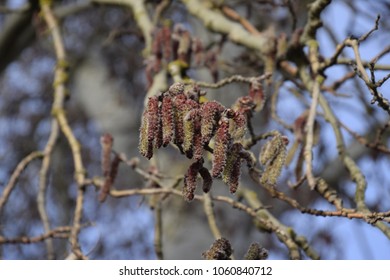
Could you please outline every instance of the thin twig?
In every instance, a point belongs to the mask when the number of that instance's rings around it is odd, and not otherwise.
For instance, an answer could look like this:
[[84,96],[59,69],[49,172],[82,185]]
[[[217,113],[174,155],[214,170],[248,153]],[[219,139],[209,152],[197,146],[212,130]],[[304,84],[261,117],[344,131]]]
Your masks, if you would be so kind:
[[378,30],[379,26],[380,16],[378,13],[376,20],[375,21],[374,27],[365,34],[361,36],[358,40],[360,42],[365,41],[371,34],[377,30]]
[[381,58],[385,55],[389,53],[390,51],[390,45],[385,48],[368,63],[373,64],[375,65],[378,61]]
[[308,117],[306,123],[306,139],[304,149],[304,154],[306,165],[306,178],[311,189],[314,190],[316,184],[316,180],[313,174],[312,165],[313,156],[312,151],[314,143],[314,125],[317,109],[318,101],[320,93],[320,85],[318,81],[314,81],[312,96],[312,101]]
[[271,196],[281,200],[285,202],[302,213],[308,214],[316,216],[331,217],[346,217],[352,219],[361,219],[372,225],[373,221],[383,220],[390,223],[390,212],[372,213],[364,212],[359,212],[354,209],[344,208],[340,210],[334,211],[326,211],[308,208],[303,207],[298,201],[290,197],[286,196],[286,194],[275,189],[275,187],[271,185],[267,184],[261,184],[260,179],[260,172],[254,169],[250,171],[251,178],[258,184],[264,187],[268,191]]
[[209,226],[215,240],[216,240],[222,237],[221,233],[217,225],[214,212],[213,205],[213,204],[210,193],[204,193],[204,198],[203,202],[204,210],[206,214],[208,220]]
[[280,88],[282,84],[282,81],[280,81],[274,85],[274,90],[271,96],[271,114],[272,118],[286,129],[293,131],[293,127],[287,123],[285,122],[278,116],[277,111],[277,105],[278,99],[280,92]]
[[221,9],[224,14],[228,17],[235,21],[239,22],[248,32],[254,35],[260,35],[261,33],[245,18],[240,15],[233,9],[225,5],[221,7]]
[[156,6],[155,11],[155,13],[154,13],[152,22],[155,27],[157,26],[159,22],[162,17],[161,17],[164,11],[168,8],[172,1],[170,0],[163,0]]
[[162,241],[163,239],[162,212],[161,201],[158,201],[155,205],[155,210],[154,208],[155,216],[155,223],[154,242],[154,246],[156,255],[159,260],[163,260],[164,259],[163,250],[163,245]]
[[42,242],[49,239],[58,238],[69,238],[69,234],[71,230],[71,227],[67,226],[63,226],[65,227],[60,227],[50,230],[50,231],[38,236],[34,237],[26,237],[6,238],[2,236],[0,236],[0,244],[28,244]]
[[[370,224],[374,221],[378,221],[382,220],[390,223],[390,212],[363,213],[357,212],[353,209],[343,208],[342,211],[326,211],[302,207],[295,199],[288,197],[282,192],[278,191],[269,185],[263,185],[270,194],[270,195],[283,201],[289,204],[289,205],[303,213],[316,216],[329,217],[346,217],[350,219],[359,219],[364,220]],[[146,189],[128,189],[118,190],[112,189],[109,194],[113,197],[118,198],[130,196],[141,195],[168,194],[182,197],[182,191],[170,188],[152,188]],[[243,210],[251,215],[257,211],[253,209],[249,211],[246,206],[237,201],[225,196],[212,196],[212,201],[218,201],[230,204],[233,207]],[[257,170],[252,175],[256,183],[260,184],[259,178],[261,178]],[[204,197],[200,195],[195,195],[194,200],[200,201],[204,201]]]
[[146,58],[151,52],[152,44],[152,37],[153,25],[152,21],[149,17],[148,12],[145,6],[145,0],[90,0],[94,3],[104,4],[119,5],[124,5],[130,7],[133,13],[135,21],[136,21],[138,26],[142,31],[143,36],[145,41],[145,47],[143,53]]
[[226,35],[232,42],[246,46],[251,49],[259,51],[259,55],[265,53],[269,50],[269,38],[266,36],[260,36],[254,35],[249,32],[240,24],[235,22],[228,19],[222,14],[209,8],[206,4],[207,2],[195,0],[180,0],[186,7],[189,13],[196,17],[200,19],[207,28],[215,32]]
[[21,174],[28,165],[30,163],[35,159],[43,157],[43,153],[39,151],[34,151],[20,161],[14,170],[11,176],[9,181],[5,187],[3,191],[2,195],[0,198],[0,213],[2,212],[3,208],[14,188]]
[[[37,205],[39,214],[42,221],[45,232],[46,233],[50,232],[50,224],[48,216],[46,210],[46,200],[47,180],[48,172],[50,164],[52,151],[58,138],[59,130],[58,122],[53,118],[51,126],[51,130],[49,138],[43,152],[44,156],[41,167],[39,177],[40,179],[39,184],[39,188],[37,198]],[[46,244],[48,259],[53,259],[55,258],[54,254],[54,250],[53,243],[51,239],[46,239]]]
[[254,82],[259,82],[269,78],[273,74],[269,73],[266,73],[262,75],[257,77],[244,77],[240,75],[235,75],[225,78],[221,80],[216,83],[210,83],[199,81],[190,80],[185,82],[185,83],[198,85],[198,86],[208,88],[212,88],[214,89],[219,88],[231,83],[237,82],[250,84]]
[[390,115],[390,103],[388,99],[387,99],[377,90],[378,86],[370,80],[370,78],[367,73],[361,59],[359,49],[359,41],[355,39],[349,39],[348,38],[347,43],[353,49],[355,56],[357,69],[357,73],[366,84],[370,92],[373,97],[371,103],[373,103],[377,102],[379,107],[380,107],[384,110]]
[[320,16],[322,12],[331,2],[331,0],[317,0],[309,4],[308,19],[308,20],[304,28],[303,33],[300,40],[304,44],[309,42],[310,40],[315,39],[317,30],[321,27],[322,23]]
[[[340,122],[340,125],[358,141],[358,142],[366,147],[379,151],[386,154],[390,154],[390,149],[389,149],[384,145],[380,143],[380,136],[377,136],[376,140],[373,142],[360,135],[353,131],[348,127],[344,124]],[[377,134],[380,135],[380,132]]]

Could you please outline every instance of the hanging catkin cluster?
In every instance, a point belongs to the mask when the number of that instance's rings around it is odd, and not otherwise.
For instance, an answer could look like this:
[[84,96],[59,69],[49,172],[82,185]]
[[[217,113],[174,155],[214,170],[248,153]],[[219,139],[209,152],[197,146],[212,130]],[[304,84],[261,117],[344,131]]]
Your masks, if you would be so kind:
[[[153,156],[153,150],[166,146],[171,143],[177,146],[183,155],[195,161],[190,166],[185,176],[183,194],[184,198],[189,201],[193,199],[199,173],[203,181],[203,191],[207,192],[211,189],[212,178],[221,178],[229,187],[231,193],[235,193],[238,186],[241,164],[244,158],[248,161],[248,157],[240,142],[246,132],[247,120],[254,106],[251,97],[247,96],[239,98],[233,108],[227,108],[216,101],[199,102],[199,97],[204,94],[195,86],[186,87],[181,83],[175,83],[165,92],[149,98],[142,118],[139,148],[141,154],[149,159]],[[212,151],[213,155],[211,172],[203,166],[204,161],[203,156],[205,150]],[[214,146],[213,151],[208,145],[213,138]]]

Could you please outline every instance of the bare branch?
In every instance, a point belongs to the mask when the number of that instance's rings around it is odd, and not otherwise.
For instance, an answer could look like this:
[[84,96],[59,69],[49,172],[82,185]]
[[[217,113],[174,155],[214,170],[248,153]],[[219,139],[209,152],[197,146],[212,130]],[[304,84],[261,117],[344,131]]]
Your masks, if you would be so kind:
[[52,112],[61,130],[64,134],[71,148],[74,162],[75,172],[74,170],[75,179],[79,187],[77,196],[75,213],[71,235],[72,250],[79,258],[83,259],[87,258],[82,254],[78,240],[78,236],[81,226],[80,227],[84,198],[84,190],[82,187],[84,183],[85,175],[85,171],[82,160],[80,144],[75,137],[73,132],[69,125],[64,109],[64,102],[66,95],[66,89],[65,85],[67,78],[67,70],[68,66],[66,58],[66,54],[61,33],[59,26],[50,6],[49,2],[42,1],[41,6],[43,16],[52,35],[57,61],[57,66],[55,71],[54,84],[54,98]]
[[46,240],[57,238],[59,238],[64,239],[69,238],[69,234],[71,230],[71,228],[66,226],[64,227],[60,227],[50,230],[50,231],[39,236],[33,237],[26,237],[6,238],[2,236],[0,236],[0,244],[28,244],[42,242]]
[[25,168],[35,159],[43,157],[43,153],[39,151],[34,151],[36,152],[33,152],[27,156],[21,161],[19,163],[14,170],[11,176],[9,181],[5,187],[3,191],[2,195],[0,198],[0,213],[1,213],[5,204],[8,200],[8,199],[16,184],[18,179]]

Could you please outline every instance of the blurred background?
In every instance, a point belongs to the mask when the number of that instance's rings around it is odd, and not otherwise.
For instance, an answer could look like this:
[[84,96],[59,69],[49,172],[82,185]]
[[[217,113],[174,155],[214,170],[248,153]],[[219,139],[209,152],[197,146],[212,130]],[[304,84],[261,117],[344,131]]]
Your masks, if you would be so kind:
[[[147,170],[149,162],[138,154],[139,127],[146,94],[148,90],[147,59],[144,55],[145,40],[130,8],[124,5],[111,5],[89,1],[53,1],[53,9],[60,23],[70,67],[68,87],[69,97],[65,107],[70,125],[82,147],[82,157],[89,177],[102,176],[100,136],[104,133],[113,134],[115,151],[125,153],[128,158],[140,157],[140,166]],[[38,1],[0,0],[0,193],[2,193],[18,163],[32,151],[43,150],[50,134],[54,71],[56,63],[51,37],[40,14]],[[154,213],[145,197],[135,196],[120,198],[109,197],[104,203],[99,203],[97,189],[88,186],[86,190],[80,242],[82,251],[91,259],[155,259],[154,242]],[[251,180],[243,166],[241,184],[257,191],[263,203],[272,207],[269,211],[283,223],[305,237],[323,259],[390,259],[390,240],[377,228],[362,221],[336,217],[320,217],[304,214],[271,197]],[[322,14],[324,26],[317,33],[321,54],[324,59],[332,56],[337,45],[350,36],[359,37],[373,28],[377,14],[381,15],[379,29],[360,45],[361,59],[368,62],[387,48],[387,52],[378,61],[375,73],[377,81],[390,73],[389,41],[390,37],[390,1],[334,0]],[[157,26],[168,19],[174,25],[180,23],[195,37],[202,41],[205,51],[216,62],[190,68],[189,75],[193,79],[211,82],[216,70],[219,79],[233,75],[256,76],[264,73],[264,65],[253,50],[234,44],[220,34],[208,31],[199,19],[190,14],[183,1],[163,1],[144,1],[150,17],[157,20]],[[168,197],[163,203],[163,250],[166,259],[200,259],[202,254],[214,241],[200,202],[184,203],[180,197]],[[377,106],[370,104],[371,96],[363,81],[356,76],[342,83],[334,92],[327,91],[323,93],[339,120],[355,133],[373,141],[378,130],[383,128],[382,145],[389,147],[388,114]],[[309,94],[275,69],[272,84],[264,85],[267,101],[263,110],[253,116],[254,129],[258,135],[274,129],[289,137],[291,146],[295,135],[283,123],[290,126],[308,108],[311,101]],[[0,214],[0,237],[40,236],[44,230],[37,206],[37,198],[41,161],[37,160],[30,163],[23,172]],[[265,1],[227,0],[223,1],[206,1],[215,4],[222,2],[250,21],[257,29],[273,38],[284,36],[292,39],[295,31],[305,25],[307,18],[307,6],[311,1]],[[74,180],[72,155],[66,139],[61,135],[53,151],[47,182],[46,205],[51,228],[72,224],[77,187]],[[371,212],[389,211],[390,191],[389,154],[376,149],[368,148],[344,128],[343,135],[349,153],[361,169],[367,181],[366,202]],[[269,259],[286,259],[289,253],[274,235],[262,232],[253,227],[252,219],[242,212],[229,206],[215,203],[215,214],[223,236],[230,240],[239,260],[251,242],[256,241],[269,251]],[[322,176],[344,198],[344,207],[354,207],[355,184],[338,160],[335,137],[331,127],[323,118],[319,118],[320,140],[314,151],[314,171]],[[332,208],[328,202],[304,187],[295,190],[289,189],[287,181],[295,181],[293,164],[283,169],[277,188],[297,199],[307,207],[327,210]],[[47,259],[47,249],[44,241],[30,244],[0,244],[0,258],[5,259]],[[169,176],[183,175],[191,162],[170,146],[157,152],[157,165],[160,173]],[[247,94],[248,86],[240,84],[232,84],[217,90],[208,90],[207,99],[216,99],[228,107],[239,97]],[[340,56],[347,62],[327,68],[325,85],[331,86],[354,70],[348,62],[354,58],[352,48],[346,48]],[[143,188],[148,182],[128,167],[121,165],[118,178],[114,186],[118,189]],[[69,253],[69,241],[65,238],[52,239],[56,259],[64,259]],[[214,182],[215,193],[231,196],[222,182]],[[389,85],[384,83],[380,90],[386,98],[390,98]],[[275,120],[271,103],[275,94],[276,112],[282,123]],[[156,14],[162,2],[169,3],[158,18]],[[257,156],[263,142],[252,147],[252,152]]]

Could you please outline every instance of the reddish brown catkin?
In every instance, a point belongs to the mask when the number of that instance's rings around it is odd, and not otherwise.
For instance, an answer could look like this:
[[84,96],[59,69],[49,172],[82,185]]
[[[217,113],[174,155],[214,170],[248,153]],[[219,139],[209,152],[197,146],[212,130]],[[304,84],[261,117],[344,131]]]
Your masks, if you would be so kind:
[[143,113],[141,123],[140,132],[139,147],[139,151],[141,155],[149,159],[153,156],[153,142],[148,140],[148,112],[146,109]]
[[183,123],[184,138],[183,143],[183,150],[189,158],[192,158],[193,154],[194,141],[195,133],[195,123],[197,118],[198,110],[194,109],[190,111],[184,116]]
[[212,182],[212,177],[207,168],[203,167],[201,169],[200,167],[199,173],[201,176],[203,180],[203,183],[202,188],[203,192],[207,193],[211,190]]
[[223,181],[228,185],[232,194],[236,192],[238,187],[241,171],[240,171],[242,159],[241,156],[242,147],[243,148],[241,143],[234,143],[229,151],[229,154],[226,161],[226,165],[223,171],[222,176]]
[[163,57],[163,51],[162,53],[164,36],[162,29],[156,29],[153,33],[152,52],[153,56],[154,54],[156,63],[155,66],[154,71],[157,72],[160,70],[161,66],[161,61]]
[[236,111],[232,119],[233,126],[232,124],[230,131],[233,139],[238,140],[242,139],[244,136],[247,129],[247,119],[246,115],[239,111]]
[[194,141],[194,145],[193,143],[194,149],[194,158],[195,160],[199,160],[202,159],[203,155],[204,146],[202,141],[201,132],[201,122],[199,118],[196,118],[194,123],[195,129],[194,136],[195,134]]
[[111,188],[114,183],[117,176],[118,172],[119,165],[121,161],[120,157],[117,155],[116,155],[113,160],[111,164],[110,169],[108,176],[105,177],[105,181],[99,195],[99,200],[100,202],[104,202],[109,193]]
[[155,136],[154,145],[156,149],[160,149],[163,144],[163,133],[162,116],[162,108],[163,107],[159,106],[158,111],[158,115],[157,128],[155,131]]
[[213,158],[212,167],[212,177],[219,177],[221,174],[225,166],[227,153],[230,145],[231,138],[229,132],[229,121],[226,117],[222,117],[219,122],[219,126],[216,133],[215,138],[215,142]]
[[203,104],[201,110],[201,127],[202,143],[204,144],[208,144],[212,137],[213,137],[216,127],[221,116],[221,114],[225,109],[225,107],[221,104],[215,101],[210,101]]
[[164,147],[168,145],[171,141],[173,136],[174,130],[173,108],[173,104],[172,97],[168,95],[164,96],[163,97],[161,108],[162,127],[163,137],[163,145]]
[[164,48],[163,52],[163,56],[166,62],[168,62],[171,60],[172,52],[172,48],[171,33],[170,26],[166,25],[162,27],[163,49]]
[[154,97],[149,97],[149,100],[147,105],[147,109],[148,115],[147,113],[148,130],[147,135],[148,133],[148,139],[149,141],[153,141],[155,137],[156,130],[158,129],[159,117],[159,108],[158,97],[156,96],[152,96]]
[[100,141],[102,149],[101,162],[103,175],[105,177],[109,175],[111,163],[111,154],[113,142],[113,138],[111,134],[107,133],[106,133],[101,136]]
[[178,94],[174,99],[174,133],[174,143],[177,145],[182,145],[184,141],[184,131],[183,124],[184,112],[186,100],[186,96],[183,94]]
[[158,130],[159,122],[159,102],[157,96],[152,96],[154,97],[149,97],[148,104],[147,102],[146,108],[142,116],[141,126],[140,129],[139,150],[142,155],[149,159],[153,156],[153,145],[156,135],[156,131]]
[[187,201],[192,201],[194,198],[194,193],[196,189],[197,181],[197,175],[199,171],[199,170],[202,166],[202,163],[198,161],[191,164],[184,178],[183,198]]

